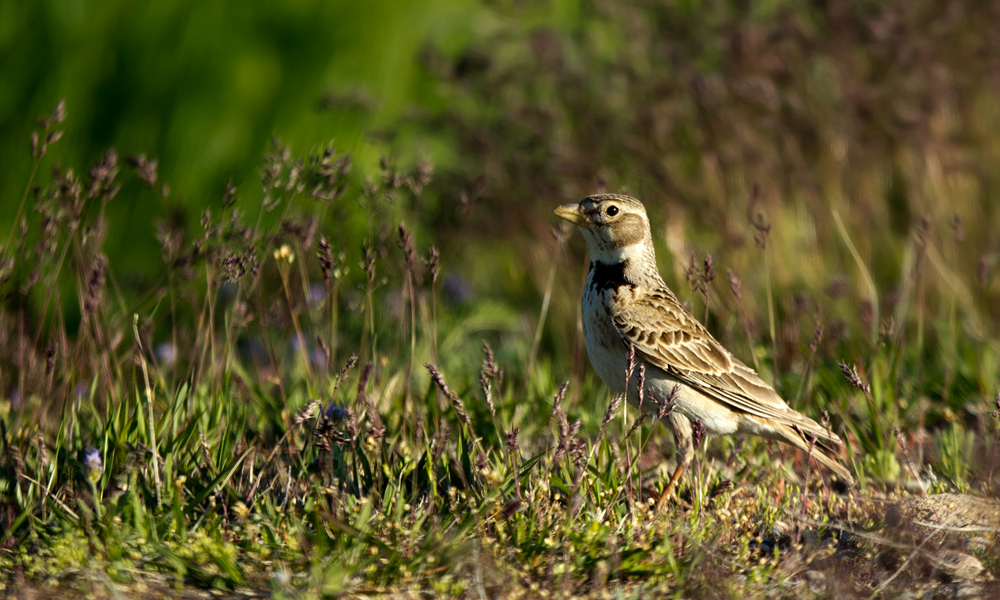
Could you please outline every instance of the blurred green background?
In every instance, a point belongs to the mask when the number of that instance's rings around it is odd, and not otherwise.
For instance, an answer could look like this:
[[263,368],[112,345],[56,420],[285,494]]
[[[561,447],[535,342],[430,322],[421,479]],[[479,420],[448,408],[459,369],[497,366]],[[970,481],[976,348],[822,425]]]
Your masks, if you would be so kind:
[[[425,156],[434,164],[434,184],[417,209],[397,205],[381,226],[409,222],[421,242],[451,243],[457,230],[479,250],[452,257],[450,266],[479,274],[513,259],[502,293],[534,307],[549,270],[551,207],[601,189],[627,189],[647,203],[673,273],[667,282],[676,285],[691,254],[709,254],[757,282],[756,254],[748,253],[760,217],[773,224],[778,283],[788,290],[820,291],[842,278],[854,285],[853,299],[870,302],[894,293],[912,253],[912,233],[928,221],[939,244],[951,243],[951,221],[960,220],[965,234],[953,269],[978,280],[962,301],[993,316],[996,307],[1000,177],[995,167],[1000,147],[1000,51],[992,39],[1000,23],[1000,3],[833,0],[818,3],[685,0],[675,2],[575,0],[529,3],[483,0],[349,3],[302,0],[287,2],[2,2],[0,8],[0,225],[8,232],[31,171],[28,135],[63,97],[67,103],[66,135],[43,160],[35,185],[48,184],[55,161],[83,172],[113,146],[122,157],[142,154],[159,161],[159,183],[152,191],[130,176],[111,204],[106,252],[116,273],[132,275],[132,289],[144,290],[164,271],[154,225],[163,218],[196,226],[204,209],[219,208],[230,177],[246,212],[259,208],[261,161],[277,136],[300,157],[330,142],[354,158],[353,184],[360,189],[366,175],[380,176],[379,157],[392,154],[406,169]],[[338,247],[356,254],[367,214],[357,210]],[[834,214],[853,235],[857,255],[847,251]],[[567,302],[554,313],[568,327],[576,304]],[[872,272],[873,284],[863,283],[856,271],[860,260]],[[573,255],[583,254],[579,239],[572,240]],[[484,277],[496,292],[498,278]]]
[[[300,153],[333,140],[337,148],[350,153],[362,170],[373,170],[388,141],[373,133],[398,121],[410,105],[436,103],[434,90],[416,59],[422,46],[432,40],[441,48],[458,48],[488,21],[473,0],[331,2],[326,0],[256,1],[190,1],[44,0],[26,2],[0,1],[0,195],[0,222],[7,232],[30,173],[29,136],[39,117],[49,114],[60,98],[67,99],[66,135],[52,153],[66,166],[90,165],[112,146],[123,156],[143,154],[159,161],[159,181],[170,186],[167,198],[136,185],[126,185],[110,207],[112,231],[130,231],[127,237],[111,235],[106,250],[118,268],[128,271],[156,267],[159,245],[153,234],[153,222],[167,211],[183,207],[188,219],[197,219],[203,208],[218,206],[230,176],[243,196],[260,197],[259,164],[275,135]],[[44,182],[53,159],[50,154],[41,168],[40,179]]]

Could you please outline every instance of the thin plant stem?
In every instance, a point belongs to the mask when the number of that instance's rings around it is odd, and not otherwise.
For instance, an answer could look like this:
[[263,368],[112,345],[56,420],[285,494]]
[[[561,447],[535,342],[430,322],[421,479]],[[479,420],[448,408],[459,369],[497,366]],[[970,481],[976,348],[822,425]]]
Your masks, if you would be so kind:
[[155,427],[155,422],[152,399],[153,394],[149,380],[148,369],[143,350],[141,338],[139,334],[138,325],[139,316],[137,313],[133,315],[133,332],[138,351],[145,384],[145,395],[148,412],[148,422],[150,442],[150,446],[152,454],[153,469],[157,500],[158,509],[162,503],[162,484],[159,469],[159,457]]
[[287,263],[283,266],[279,266],[279,270],[285,295],[293,325],[296,334],[302,357],[304,361],[307,372],[311,382],[315,380],[311,365],[308,349],[291,295],[289,283],[289,273]]
[[765,269],[765,281],[768,310],[769,332],[771,344],[772,382],[773,387],[777,387],[778,381],[776,331],[774,311],[774,304],[771,279],[769,254],[766,248],[764,249]]

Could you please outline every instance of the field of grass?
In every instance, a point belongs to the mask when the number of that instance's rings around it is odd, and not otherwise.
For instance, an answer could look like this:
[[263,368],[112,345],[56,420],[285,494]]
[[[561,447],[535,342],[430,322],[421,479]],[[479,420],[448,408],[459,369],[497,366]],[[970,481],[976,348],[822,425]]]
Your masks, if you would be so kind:
[[[102,150],[76,163],[89,141],[73,136],[73,103],[53,105],[21,143],[23,167],[5,174],[20,190],[2,201],[15,215],[0,252],[0,587],[18,596],[165,597],[182,592],[226,597],[555,598],[800,598],[996,594],[1000,563],[993,527],[919,535],[883,524],[885,509],[901,499],[951,492],[995,502],[1000,449],[1000,150],[1000,2],[846,1],[803,7],[787,3],[597,1],[530,7],[486,4],[481,35],[458,49],[430,42],[414,58],[434,103],[415,105],[381,134],[403,142],[370,167],[322,138],[301,149],[276,140],[250,178],[236,185],[223,178],[187,192],[213,200],[180,205],[157,157]],[[659,513],[650,506],[672,466],[670,433],[613,398],[589,367],[577,309],[587,263],[582,239],[549,212],[595,191],[621,189],[640,197],[649,208],[663,277],[721,342],[773,384],[790,405],[840,432],[858,485],[848,488],[797,451],[757,439],[704,439],[676,497]],[[113,217],[125,195],[159,205],[144,240]],[[933,561],[951,551],[975,557],[983,571],[967,579]],[[128,248],[156,248],[138,261]]]

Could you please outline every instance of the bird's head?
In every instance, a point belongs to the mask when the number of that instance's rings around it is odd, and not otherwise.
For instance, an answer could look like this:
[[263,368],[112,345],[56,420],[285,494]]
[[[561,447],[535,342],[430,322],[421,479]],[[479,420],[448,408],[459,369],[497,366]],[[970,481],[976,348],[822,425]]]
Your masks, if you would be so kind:
[[553,210],[555,214],[579,227],[586,240],[592,261],[607,264],[618,264],[638,256],[651,255],[653,249],[649,223],[644,206],[636,199],[629,196],[616,194],[599,194],[586,197],[578,203],[562,205]]

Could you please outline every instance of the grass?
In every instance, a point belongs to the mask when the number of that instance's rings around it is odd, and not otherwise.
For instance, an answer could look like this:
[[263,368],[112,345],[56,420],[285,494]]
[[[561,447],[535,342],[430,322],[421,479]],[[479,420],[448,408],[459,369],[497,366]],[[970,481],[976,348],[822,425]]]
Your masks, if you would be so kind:
[[[788,8],[761,16],[720,4],[697,10],[586,4],[575,27],[522,32],[502,19],[485,63],[471,50],[454,60],[429,50],[424,58],[453,102],[454,114],[420,116],[452,143],[461,159],[441,165],[402,154],[363,174],[330,145],[301,155],[277,142],[260,165],[261,197],[231,185],[196,227],[165,216],[155,225],[166,275],[148,287],[136,287],[104,252],[107,238],[131,235],[107,226],[119,190],[163,197],[154,159],[103,154],[89,169],[57,163],[66,110],[58,109],[39,124],[18,222],[2,249],[0,335],[0,558],[6,591],[160,597],[197,587],[233,596],[324,597],[886,597],[944,586],[942,572],[905,558],[916,549],[966,548],[998,576],[992,533],[974,545],[936,537],[899,543],[880,528],[882,510],[900,497],[950,491],[995,498],[998,449],[998,308],[991,136],[998,123],[987,100],[994,91],[958,67],[989,49],[989,26],[890,2],[873,15],[859,2],[840,15]],[[576,312],[585,263],[579,238],[546,216],[551,207],[597,189],[628,183],[650,204],[664,277],[713,332],[799,409],[843,432],[858,485],[848,490],[798,452],[754,439],[711,439],[702,445],[676,499],[658,514],[649,504],[666,480],[669,435],[610,396],[587,365]],[[919,61],[892,73],[898,94],[875,93],[888,83],[866,79],[891,42],[938,44],[937,62],[956,73],[945,86],[915,87],[929,76]],[[912,102],[926,111],[919,133],[896,125],[891,116]],[[674,70],[654,69],[666,33],[672,33]],[[875,29],[871,37],[853,38],[857,21]],[[738,67],[724,55],[747,43]],[[730,34],[722,48],[695,45]],[[529,60],[521,51],[527,42],[543,60]],[[872,93],[866,106],[848,91]]]

